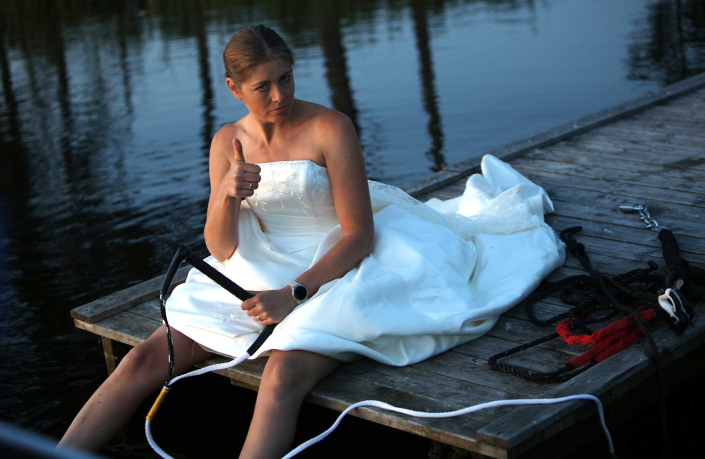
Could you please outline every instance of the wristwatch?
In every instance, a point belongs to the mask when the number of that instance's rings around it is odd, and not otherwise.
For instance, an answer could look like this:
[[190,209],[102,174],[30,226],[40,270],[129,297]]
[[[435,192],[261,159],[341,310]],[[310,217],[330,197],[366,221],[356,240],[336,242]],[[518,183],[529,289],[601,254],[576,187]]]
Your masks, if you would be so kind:
[[295,282],[288,283],[287,285],[291,286],[291,290],[292,296],[299,305],[303,303],[308,300],[308,293],[307,289],[303,285],[299,283],[294,281]]

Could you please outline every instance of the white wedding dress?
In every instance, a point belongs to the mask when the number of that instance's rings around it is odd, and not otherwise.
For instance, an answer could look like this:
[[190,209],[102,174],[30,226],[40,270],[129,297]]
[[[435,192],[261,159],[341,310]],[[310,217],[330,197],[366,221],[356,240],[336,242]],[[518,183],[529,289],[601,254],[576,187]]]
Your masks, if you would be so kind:
[[[544,223],[543,214],[554,209],[545,191],[496,158],[488,155],[482,159],[482,173],[469,177],[464,195],[447,201],[419,202],[396,187],[369,181],[375,228],[373,251],[343,277],[326,282],[310,300],[294,309],[275,329],[270,337],[250,359],[273,349],[312,351],[348,362],[364,356],[391,365],[402,366],[415,363],[486,334],[503,314],[533,291],[543,278],[565,262],[565,249],[551,228]],[[262,180],[254,195],[242,202],[239,220],[239,245],[231,258],[222,264],[210,256],[205,261],[248,290],[280,289],[316,263],[342,237],[326,168],[308,160],[260,163]],[[167,302],[168,320],[173,327],[209,349],[234,358],[243,354],[264,327],[240,308],[240,301],[194,268],[185,283],[176,287]]]

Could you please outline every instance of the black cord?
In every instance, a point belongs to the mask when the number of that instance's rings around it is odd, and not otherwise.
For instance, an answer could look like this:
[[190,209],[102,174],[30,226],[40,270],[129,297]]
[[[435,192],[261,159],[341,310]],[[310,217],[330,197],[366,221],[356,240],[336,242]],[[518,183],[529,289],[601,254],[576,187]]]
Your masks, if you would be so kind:
[[166,303],[166,298],[162,295],[160,295],[160,311],[164,323],[166,328],[168,344],[169,362],[168,372],[166,382],[164,387],[169,388],[173,376],[174,368],[174,350],[172,337],[171,333],[171,329],[168,322],[167,318],[165,305]]

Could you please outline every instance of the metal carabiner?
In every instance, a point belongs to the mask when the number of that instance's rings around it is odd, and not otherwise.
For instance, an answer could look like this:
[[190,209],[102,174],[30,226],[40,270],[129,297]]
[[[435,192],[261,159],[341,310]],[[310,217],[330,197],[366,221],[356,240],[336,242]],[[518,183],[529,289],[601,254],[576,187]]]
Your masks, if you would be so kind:
[[620,205],[619,208],[620,211],[626,213],[632,213],[640,211],[644,209],[644,206],[642,206],[637,204],[635,205]]

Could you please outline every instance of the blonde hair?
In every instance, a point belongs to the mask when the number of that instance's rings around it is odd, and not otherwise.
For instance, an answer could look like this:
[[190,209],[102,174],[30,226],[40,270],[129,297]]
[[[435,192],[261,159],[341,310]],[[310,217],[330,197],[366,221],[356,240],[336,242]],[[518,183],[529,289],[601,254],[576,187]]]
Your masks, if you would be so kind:
[[294,54],[281,37],[272,29],[261,24],[243,29],[232,36],[225,48],[223,55],[226,78],[231,78],[239,91],[243,82],[247,80],[255,67],[262,63],[277,59],[282,59],[294,65]]

